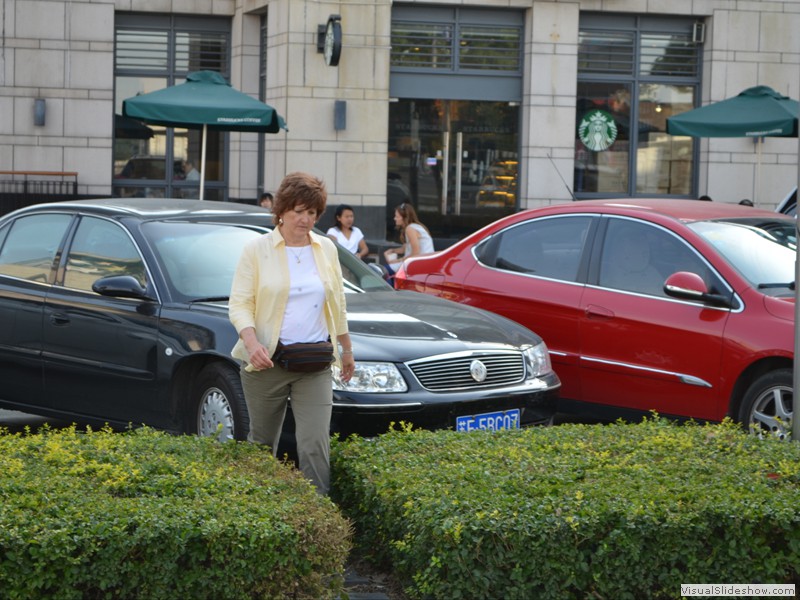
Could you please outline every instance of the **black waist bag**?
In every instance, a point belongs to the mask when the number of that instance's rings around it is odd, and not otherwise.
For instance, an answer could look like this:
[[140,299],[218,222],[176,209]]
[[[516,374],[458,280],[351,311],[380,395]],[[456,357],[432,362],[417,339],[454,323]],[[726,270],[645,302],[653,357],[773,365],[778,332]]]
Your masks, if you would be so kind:
[[329,368],[334,359],[333,344],[329,341],[310,343],[299,343],[284,345],[279,341],[272,359],[273,362],[285,370],[291,372],[317,372]]

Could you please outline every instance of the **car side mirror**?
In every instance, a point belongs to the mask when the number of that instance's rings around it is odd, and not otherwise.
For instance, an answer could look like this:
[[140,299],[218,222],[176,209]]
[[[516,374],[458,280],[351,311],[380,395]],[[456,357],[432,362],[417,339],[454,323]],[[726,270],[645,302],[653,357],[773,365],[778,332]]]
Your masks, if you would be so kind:
[[140,284],[136,278],[128,275],[116,275],[101,278],[95,281],[92,286],[92,290],[96,293],[105,296],[113,297],[130,298],[144,300],[154,300]]
[[680,271],[669,276],[665,282],[664,287],[664,291],[668,296],[680,299],[697,301],[728,308],[733,307],[729,298],[719,294],[715,294],[710,291],[702,277],[697,274],[692,272]]

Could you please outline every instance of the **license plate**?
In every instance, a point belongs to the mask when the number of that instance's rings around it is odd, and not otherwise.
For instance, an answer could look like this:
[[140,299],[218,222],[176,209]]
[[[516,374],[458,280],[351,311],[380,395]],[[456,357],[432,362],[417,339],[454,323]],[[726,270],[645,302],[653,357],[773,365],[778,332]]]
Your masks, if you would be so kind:
[[520,409],[509,410],[473,415],[458,416],[456,422],[456,430],[462,432],[467,432],[479,430],[487,430],[494,431],[506,429],[516,429],[520,428]]

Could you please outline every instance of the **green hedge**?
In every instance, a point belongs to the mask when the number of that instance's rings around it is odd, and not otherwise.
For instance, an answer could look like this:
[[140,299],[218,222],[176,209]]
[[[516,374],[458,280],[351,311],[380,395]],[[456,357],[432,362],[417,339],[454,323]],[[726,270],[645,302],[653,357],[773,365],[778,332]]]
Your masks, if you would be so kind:
[[0,430],[0,589],[3,600],[41,598],[217,599],[232,598],[333,597],[341,590],[343,569],[351,544],[350,525],[328,498],[320,497],[298,472],[276,461],[261,445],[232,442],[221,444],[208,438],[169,435],[144,428],[119,434],[109,430],[78,432],[74,426],[63,430],[43,429],[39,434],[14,434]]
[[389,565],[415,598],[608,599],[679,598],[681,583],[797,583],[800,566],[800,444],[756,439],[732,424],[679,426],[656,418],[639,424],[573,425],[493,433],[391,432],[373,440],[351,439],[333,444],[334,498],[356,525],[358,545],[379,564]]

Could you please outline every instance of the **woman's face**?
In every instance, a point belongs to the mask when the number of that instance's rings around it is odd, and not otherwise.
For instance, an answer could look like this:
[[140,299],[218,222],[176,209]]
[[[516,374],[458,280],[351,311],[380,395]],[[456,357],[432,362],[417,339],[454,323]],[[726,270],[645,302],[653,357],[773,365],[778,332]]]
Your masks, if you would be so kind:
[[344,210],[340,216],[339,220],[341,227],[347,229],[352,228],[354,221],[354,212],[351,210]]
[[298,205],[293,208],[283,213],[280,217],[282,221],[281,232],[284,238],[290,241],[296,241],[307,236],[314,226],[318,217],[316,209],[312,208],[308,208],[302,205]]
[[396,210],[394,215],[394,219],[395,225],[399,228],[403,227],[404,225],[404,219],[401,213],[397,210]]

